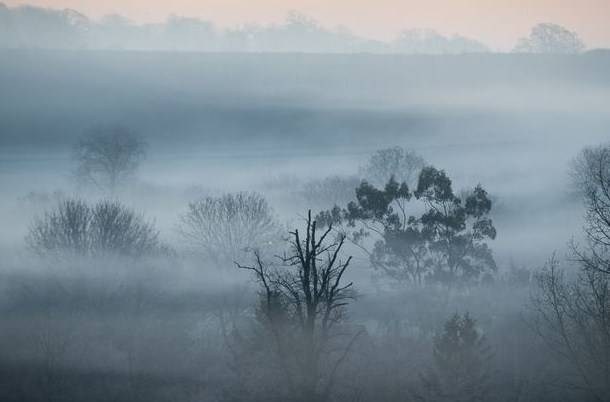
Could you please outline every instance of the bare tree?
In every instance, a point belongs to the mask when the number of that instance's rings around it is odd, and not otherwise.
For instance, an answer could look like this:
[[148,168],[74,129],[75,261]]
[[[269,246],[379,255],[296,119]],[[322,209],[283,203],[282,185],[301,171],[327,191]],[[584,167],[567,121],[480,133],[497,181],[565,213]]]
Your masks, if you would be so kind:
[[406,182],[411,188],[415,187],[416,182],[420,172],[426,164],[424,159],[414,152],[398,146],[394,147],[378,150],[372,154],[366,164],[360,167],[361,176],[369,182],[377,186],[383,186],[393,177],[399,182]]
[[574,184],[582,195],[585,207],[585,225],[584,230],[586,238],[586,247],[584,251],[573,245],[572,250],[575,256],[582,264],[590,269],[596,269],[610,275],[610,148],[609,144],[595,147],[585,148],[572,163],[571,173]]
[[189,204],[187,213],[181,217],[181,224],[178,230],[180,234],[190,247],[219,262],[232,262],[244,256],[245,253],[253,249],[273,248],[281,238],[279,228],[272,209],[264,197],[257,193],[241,192],[233,194],[229,193],[218,197],[209,196],[196,201]]
[[583,390],[598,401],[610,401],[610,205],[610,146],[603,145],[584,149],[572,163],[571,173],[574,184],[583,197],[585,208],[585,234],[586,244],[584,248],[571,243],[571,261],[577,268],[575,277],[570,278],[560,269],[558,260],[553,256],[543,271],[536,276],[537,292],[533,299],[533,306],[536,313],[535,329],[548,346],[568,363],[574,371],[574,379],[568,382],[577,389]]
[[343,176],[335,175],[319,179],[315,179],[305,182],[299,192],[302,198],[311,206],[315,206],[323,208],[330,208],[335,205],[339,205],[346,204],[355,199],[356,195],[355,190],[360,183],[360,179],[355,176]]
[[159,252],[166,252],[167,248],[159,241],[159,233],[152,223],[148,222],[141,216],[116,201],[102,201],[90,207],[85,201],[77,199],[69,199],[60,203],[57,208],[46,213],[43,217],[36,219],[32,225],[26,238],[29,247],[37,253],[43,255],[66,255],[87,256],[105,254],[113,254],[138,257]]
[[531,31],[529,36],[525,38],[521,38],[518,42],[513,51],[520,53],[547,53],[568,54],[581,52],[586,47],[576,33],[568,30],[560,25],[549,23],[542,23],[534,26]]
[[141,161],[145,156],[147,144],[137,137],[133,131],[121,126],[102,126],[90,130],[76,144],[73,151],[73,157],[77,165],[75,173],[80,184],[91,184],[101,189],[113,192],[134,175]]
[[260,319],[272,339],[274,354],[279,360],[284,374],[292,392],[304,401],[324,401],[328,399],[335,384],[337,371],[347,356],[358,335],[346,338],[337,331],[345,317],[345,308],[353,297],[352,283],[343,283],[343,277],[352,257],[342,260],[341,253],[345,238],[341,236],[331,241],[332,228],[328,228],[319,235],[309,210],[304,238],[299,230],[291,231],[290,252],[281,257],[279,266],[273,266],[264,262],[259,254],[255,252],[255,264],[250,266],[237,265],[253,272],[260,286],[261,304],[259,310]]
[[569,280],[563,271],[559,269],[557,260],[553,257],[542,272],[536,278],[538,288],[533,300],[536,317],[534,328],[550,349],[567,362],[574,370],[574,377],[567,380],[567,384],[579,390],[584,391],[598,401],[610,401],[610,277],[597,269],[592,269],[586,265],[582,267],[575,280]]

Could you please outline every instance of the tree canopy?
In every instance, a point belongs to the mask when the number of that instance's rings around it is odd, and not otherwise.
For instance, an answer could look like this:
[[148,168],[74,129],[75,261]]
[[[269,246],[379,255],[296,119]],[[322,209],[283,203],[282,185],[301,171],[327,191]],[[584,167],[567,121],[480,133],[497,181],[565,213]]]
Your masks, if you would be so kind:
[[[398,183],[392,176],[383,189],[379,189],[364,180],[356,190],[356,201],[350,202],[344,209],[336,205],[332,210],[320,212],[318,219],[323,224],[345,224],[351,233],[351,239],[369,254],[371,262],[375,268],[381,269],[393,278],[420,283],[425,280],[447,283],[466,282],[479,279],[482,274],[497,269],[492,253],[486,242],[496,238],[496,230],[489,215],[493,205],[486,191],[479,185],[463,196],[455,195],[451,181],[444,171],[431,167],[426,167],[420,173],[415,191],[411,191],[406,182]],[[372,249],[366,246],[367,240],[372,235],[376,236]]]
[[514,52],[529,53],[550,53],[567,54],[578,53],[585,49],[585,46],[577,34],[559,25],[550,23],[542,23],[534,26],[531,31],[528,37],[520,39],[514,49]]

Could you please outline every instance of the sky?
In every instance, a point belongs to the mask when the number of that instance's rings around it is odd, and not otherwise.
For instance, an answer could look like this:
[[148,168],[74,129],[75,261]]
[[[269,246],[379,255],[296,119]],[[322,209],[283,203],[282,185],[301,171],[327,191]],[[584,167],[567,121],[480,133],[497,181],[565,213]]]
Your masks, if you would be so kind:
[[542,22],[554,22],[578,33],[589,47],[610,47],[610,0],[376,0],[372,1],[356,0],[173,0],[169,1],[133,0],[0,0],[10,7],[25,4],[54,8],[72,8],[94,19],[109,14],[121,14],[139,23],[164,21],[170,15],[196,17],[213,21],[221,27],[237,26],[246,23],[268,24],[283,21],[289,11],[298,11],[312,17],[325,26],[331,28],[342,26],[356,34],[383,40],[393,39],[401,30],[416,28],[431,28],[445,35],[458,34],[480,40],[497,50],[506,50],[511,48],[519,37],[525,36],[533,25]]

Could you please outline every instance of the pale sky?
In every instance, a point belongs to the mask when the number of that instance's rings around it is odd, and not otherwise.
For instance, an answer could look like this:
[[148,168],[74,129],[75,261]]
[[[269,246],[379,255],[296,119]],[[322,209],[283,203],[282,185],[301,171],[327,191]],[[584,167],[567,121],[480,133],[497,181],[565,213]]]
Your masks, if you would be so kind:
[[376,0],[372,1],[356,0],[170,0],[0,0],[10,7],[25,4],[55,8],[72,8],[94,18],[114,13],[123,15],[139,23],[164,21],[171,14],[209,19],[221,27],[234,26],[250,22],[263,24],[282,21],[290,10],[299,11],[317,20],[323,25],[330,28],[344,26],[356,34],[379,39],[392,39],[403,29],[418,28],[432,28],[445,35],[459,34],[480,40],[494,48],[501,50],[510,49],[519,37],[526,35],[534,24],[541,22],[554,22],[578,33],[589,47],[610,47],[610,0]]

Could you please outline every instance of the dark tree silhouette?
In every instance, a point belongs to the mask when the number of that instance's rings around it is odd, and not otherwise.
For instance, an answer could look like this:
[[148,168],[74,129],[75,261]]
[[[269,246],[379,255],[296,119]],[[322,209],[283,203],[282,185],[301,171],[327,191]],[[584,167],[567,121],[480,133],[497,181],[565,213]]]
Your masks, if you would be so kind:
[[130,130],[121,126],[105,126],[92,129],[83,136],[75,146],[73,156],[77,165],[75,174],[80,184],[91,184],[102,190],[113,192],[134,175],[141,161],[145,157],[146,149],[146,144],[142,141]]
[[35,220],[26,239],[29,247],[37,253],[43,255],[60,255],[93,256],[105,254],[112,254],[138,257],[151,254],[168,251],[159,240],[159,232],[154,228],[153,224],[145,221],[143,217],[119,203],[114,201],[102,201],[90,207],[85,201],[77,199],[69,199],[60,203],[56,209],[48,212],[41,218]]
[[490,390],[490,361],[492,357],[490,349],[484,336],[480,335],[476,328],[476,323],[467,312],[464,316],[456,314],[446,322],[442,332],[436,336],[433,342],[433,369],[427,374],[422,376],[422,392],[416,392],[416,398],[425,401],[468,402],[487,401]]
[[[337,207],[319,214],[319,220],[324,224],[343,223],[352,228],[352,240],[367,252],[374,267],[382,269],[394,279],[407,280],[420,283],[425,280],[447,283],[466,282],[478,279],[481,274],[495,270],[496,266],[491,251],[485,241],[496,237],[496,231],[489,216],[492,204],[485,190],[479,186],[462,198],[453,192],[451,181],[443,171],[427,166],[420,173],[416,190],[412,193],[405,182],[399,184],[394,178],[390,179],[382,191],[364,181],[356,190],[356,201],[349,203],[345,209]],[[365,239],[375,233],[377,238],[371,251],[364,245]],[[420,215],[413,214],[423,210]]]
[[343,276],[351,261],[351,256],[342,261],[341,254],[345,238],[331,239],[333,232],[331,227],[319,233],[309,210],[304,234],[297,230],[291,232],[290,251],[279,259],[279,266],[272,266],[264,262],[259,254],[255,252],[255,263],[250,266],[237,266],[253,272],[260,286],[261,303],[257,314],[273,344],[274,355],[280,362],[281,368],[292,395],[303,401],[327,401],[332,392],[338,368],[346,358],[357,335],[346,340],[336,330],[345,319],[345,308],[353,297],[352,282],[344,283]]

